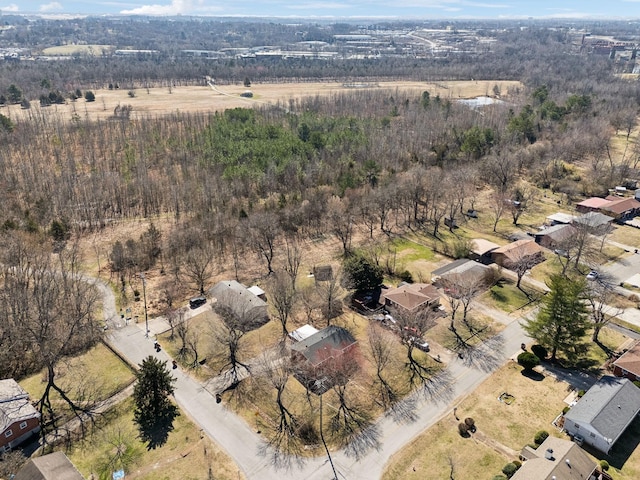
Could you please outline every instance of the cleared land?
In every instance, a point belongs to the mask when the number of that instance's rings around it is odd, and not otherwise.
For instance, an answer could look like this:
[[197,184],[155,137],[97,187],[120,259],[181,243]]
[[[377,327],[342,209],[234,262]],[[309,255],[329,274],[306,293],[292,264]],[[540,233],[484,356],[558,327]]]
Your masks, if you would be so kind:
[[[32,108],[28,110],[21,109],[19,105],[11,105],[0,110],[4,114],[16,120],[24,120],[42,115],[67,122],[71,121],[74,112],[82,120],[103,120],[113,116],[114,110],[118,105],[132,105],[132,117],[156,116],[179,112],[207,112],[220,111],[231,108],[281,104],[286,108],[289,100],[318,95],[323,96],[341,93],[353,92],[363,88],[387,90],[415,91],[416,99],[425,91],[429,91],[432,96],[438,95],[442,98],[470,98],[485,95],[492,91],[494,85],[498,85],[502,92],[514,90],[522,86],[518,81],[474,81],[442,82],[437,83],[400,81],[396,82],[380,82],[366,87],[354,88],[339,82],[325,82],[261,84],[252,84],[250,88],[254,96],[248,99],[239,95],[248,90],[243,84],[204,86],[145,88],[130,89],[124,86],[112,90],[106,89],[94,90],[96,98],[94,102],[87,102],[83,99],[61,105],[57,105],[41,108],[36,100],[32,100]],[[130,91],[136,95],[131,98]]]

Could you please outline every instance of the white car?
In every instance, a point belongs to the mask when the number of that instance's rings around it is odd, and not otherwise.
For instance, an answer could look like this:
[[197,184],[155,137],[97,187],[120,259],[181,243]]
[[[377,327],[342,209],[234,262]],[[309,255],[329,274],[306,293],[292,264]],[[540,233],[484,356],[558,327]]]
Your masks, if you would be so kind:
[[419,338],[411,337],[410,341],[413,345],[415,347],[425,352],[429,352],[430,348],[429,343]]
[[590,281],[592,281],[596,280],[599,276],[598,272],[596,271],[590,271],[588,275],[587,273],[586,279]]

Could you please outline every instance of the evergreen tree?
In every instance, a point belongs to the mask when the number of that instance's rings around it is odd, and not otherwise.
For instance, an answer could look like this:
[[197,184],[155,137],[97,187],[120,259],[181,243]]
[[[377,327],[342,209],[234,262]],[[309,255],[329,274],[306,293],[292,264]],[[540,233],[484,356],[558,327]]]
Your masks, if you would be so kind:
[[139,370],[136,374],[137,382],[135,386],[133,395],[135,404],[134,420],[138,427],[142,440],[148,443],[149,450],[165,444],[169,433],[173,429],[173,419],[179,414],[176,407],[168,397],[174,393],[173,385],[175,381],[165,363],[152,356],[148,356],[142,363]]
[[573,280],[560,275],[553,275],[547,284],[551,291],[543,299],[543,304],[535,319],[530,320],[523,326],[528,335],[542,345],[550,349],[551,353],[551,361],[555,361],[558,352],[562,353],[571,361],[575,361],[586,349],[584,338],[589,327],[589,322],[587,308],[584,302],[586,283],[585,279]]

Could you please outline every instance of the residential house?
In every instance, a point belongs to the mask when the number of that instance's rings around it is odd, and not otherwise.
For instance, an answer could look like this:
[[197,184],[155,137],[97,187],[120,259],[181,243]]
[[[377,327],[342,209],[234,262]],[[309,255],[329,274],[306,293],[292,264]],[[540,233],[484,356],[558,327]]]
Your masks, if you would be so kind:
[[574,219],[572,224],[577,227],[586,228],[591,233],[595,235],[600,235],[605,233],[611,226],[614,219],[611,217],[598,212],[589,212]]
[[40,414],[31,403],[27,393],[14,379],[4,379],[0,381],[0,452],[10,450],[24,442],[40,431]]
[[267,309],[267,304],[264,300],[257,296],[245,286],[234,280],[229,281],[221,281],[208,290],[208,295],[216,300],[215,308],[219,311],[223,309],[229,312],[243,329],[247,331],[257,328],[269,321]]
[[383,289],[381,296],[384,302],[384,305],[390,309],[397,309],[405,312],[412,313],[428,307],[435,308],[439,305],[440,299],[440,295],[436,287],[430,284],[418,283],[409,284],[404,282],[396,288],[385,290]]
[[575,443],[564,439],[549,436],[536,450],[526,445],[519,456],[523,461],[522,465],[511,478],[511,480],[597,480],[599,474],[596,463]]
[[435,270],[431,273],[431,277],[433,285],[440,287],[447,283],[453,283],[461,281],[465,283],[482,282],[491,274],[492,268],[481,263],[467,259],[459,259]]
[[640,380],[640,342],[636,342],[636,343],[612,363],[613,370],[613,374],[618,377],[628,378],[630,381]]
[[601,213],[614,217],[617,222],[623,222],[635,218],[640,212],[640,202],[634,198],[631,197],[627,198],[621,198],[613,196],[615,197],[606,197],[610,202],[599,209]]
[[572,225],[564,224],[559,224],[543,229],[535,234],[535,242],[542,246],[551,250],[555,249],[564,242],[576,235],[576,229]]
[[13,478],[13,480],[84,480],[84,478],[64,453],[59,451],[43,456],[29,459]]
[[553,214],[546,217],[546,223],[551,226],[562,224],[571,224],[576,217],[573,215],[561,212],[557,212]]
[[576,204],[576,210],[581,213],[598,212],[601,208],[609,203],[609,200],[599,197],[592,197],[581,202]]
[[487,264],[492,262],[491,256],[491,252],[496,249],[500,248],[500,245],[485,239],[478,238],[471,240],[471,250],[468,257],[472,260],[478,261],[482,263]]
[[576,440],[583,442],[608,455],[611,449],[640,411],[640,390],[629,379],[610,376],[603,376],[597,383],[592,386],[564,416],[564,430]]
[[536,261],[538,263],[544,260],[542,249],[533,239],[521,239],[492,251],[491,255],[495,263],[506,268],[509,268],[514,265],[525,259],[528,259],[535,263]]
[[337,326],[331,325],[292,345],[291,350],[291,359],[296,379],[309,390],[316,394],[321,395],[335,385],[345,381],[344,373],[357,366],[357,362],[354,357],[357,351],[357,342],[351,333],[347,330]]

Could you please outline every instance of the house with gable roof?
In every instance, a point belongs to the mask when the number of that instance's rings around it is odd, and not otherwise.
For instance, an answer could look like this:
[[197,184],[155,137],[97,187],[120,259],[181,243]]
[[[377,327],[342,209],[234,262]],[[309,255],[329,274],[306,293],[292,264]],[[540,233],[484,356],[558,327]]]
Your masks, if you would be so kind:
[[403,282],[396,288],[390,289],[383,291],[381,296],[384,301],[385,306],[412,313],[427,307],[437,308],[440,300],[440,295],[437,289],[433,285],[421,283],[415,283],[411,284]]
[[600,451],[607,454],[627,428],[640,412],[640,390],[629,379],[610,376],[604,376],[589,389],[585,394],[564,416],[564,430],[573,437],[578,439]]
[[27,392],[13,379],[4,379],[0,381],[0,452],[10,450],[24,442],[40,431],[40,414],[31,403]]
[[536,450],[526,445],[521,452],[520,457],[523,461],[522,465],[510,479],[513,480],[596,480],[599,474],[595,463],[576,443],[560,438],[549,436]]
[[208,291],[208,295],[216,299],[216,308],[222,308],[229,312],[234,318],[234,319],[243,330],[248,331],[259,327],[268,322],[269,318],[267,308],[267,303],[259,296],[255,294],[260,292],[265,293],[261,290],[251,289],[234,280],[219,282]]
[[612,366],[613,368],[613,374],[618,377],[628,378],[630,381],[640,380],[640,341],[638,341],[630,348],[613,362]]
[[15,480],[84,480],[84,478],[64,453],[59,451],[53,453],[30,459],[26,463],[13,478]]

